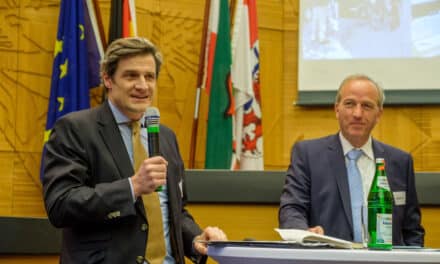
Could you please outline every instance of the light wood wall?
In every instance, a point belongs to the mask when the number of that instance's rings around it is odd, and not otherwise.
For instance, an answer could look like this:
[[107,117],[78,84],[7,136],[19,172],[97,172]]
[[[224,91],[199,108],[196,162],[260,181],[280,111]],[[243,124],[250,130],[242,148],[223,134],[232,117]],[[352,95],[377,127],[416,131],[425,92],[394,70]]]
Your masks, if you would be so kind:
[[[278,205],[246,204],[191,204],[188,207],[194,217],[201,226],[219,226],[225,231],[230,240],[242,240],[246,238],[252,238],[258,240],[280,240],[279,236],[274,230],[278,225]],[[440,222],[437,217],[440,213],[440,208],[436,207],[422,207],[422,225],[427,229],[428,234],[425,238],[425,243],[427,247],[433,247],[440,248],[440,230],[437,226]]]
[[[39,170],[50,85],[54,43],[56,35],[59,9],[59,0],[17,0],[13,1],[0,1],[0,190],[0,215],[15,216],[45,216],[39,179]],[[260,72],[263,118],[265,169],[271,170],[278,169],[285,170],[289,162],[290,148],[295,141],[337,133],[337,124],[332,107],[301,107],[293,105],[297,98],[298,26],[299,9],[297,0],[258,0],[257,4],[260,47]],[[169,126],[176,132],[184,162],[188,164],[193,111],[200,47],[204,1],[196,0],[145,0],[136,2],[138,34],[149,38],[159,46],[164,55],[164,66],[159,78],[158,103],[162,116],[161,121]],[[440,106],[394,106],[387,107],[380,123],[374,131],[374,137],[413,153],[416,171],[440,171]],[[203,93],[196,154],[196,168],[203,168],[206,130],[207,98]],[[110,0],[99,1],[106,33],[108,28]],[[97,103],[98,94],[95,90],[93,102]]]
[[[219,226],[227,233],[228,239],[233,240],[253,239],[260,240],[280,240],[279,236],[274,230],[278,225],[278,206],[274,205],[240,204],[191,204],[188,208],[200,226]],[[428,232],[425,238],[425,246],[428,247],[440,248],[440,229],[438,226],[440,222],[438,218],[440,214],[440,208],[436,207],[424,207],[422,210],[422,224]],[[208,264],[216,263],[210,258]]]

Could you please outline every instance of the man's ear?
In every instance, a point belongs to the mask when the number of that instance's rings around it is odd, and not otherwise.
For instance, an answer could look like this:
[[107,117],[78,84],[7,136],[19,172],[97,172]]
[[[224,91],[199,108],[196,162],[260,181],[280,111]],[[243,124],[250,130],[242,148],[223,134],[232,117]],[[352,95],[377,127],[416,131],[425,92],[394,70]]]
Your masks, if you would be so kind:
[[383,108],[380,108],[378,114],[377,112],[376,120],[375,124],[377,124],[379,121],[383,113]]
[[334,106],[335,115],[338,120],[339,111],[338,107],[339,105],[339,103],[335,103]]
[[106,89],[111,89],[112,87],[112,81],[111,76],[107,75],[109,74],[103,73],[102,76],[102,80],[104,85]]

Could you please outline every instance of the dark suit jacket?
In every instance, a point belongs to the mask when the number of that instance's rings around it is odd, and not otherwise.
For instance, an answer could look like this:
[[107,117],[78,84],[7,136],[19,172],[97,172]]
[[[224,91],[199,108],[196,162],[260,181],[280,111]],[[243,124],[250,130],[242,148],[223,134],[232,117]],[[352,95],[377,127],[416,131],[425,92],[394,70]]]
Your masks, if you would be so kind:
[[[112,113],[107,102],[95,108],[68,114],[57,121],[53,129],[45,150],[43,185],[45,206],[51,223],[57,227],[63,228],[61,263],[142,263],[147,241],[148,223],[141,198],[134,203],[128,179],[134,172],[129,156]],[[168,161],[167,174],[167,185],[169,202],[170,238],[174,257],[177,263],[184,263],[184,255],[196,260],[205,261],[206,259],[194,254],[192,247],[192,239],[202,232],[185,207],[186,195],[183,182],[184,166],[179,151],[175,135],[168,127],[160,126],[160,150],[164,158]]]
[[[341,143],[338,134],[322,138],[299,142],[292,148],[291,163],[288,169],[284,187],[280,200],[279,221],[280,228],[294,228],[305,229],[318,225],[323,226],[325,234],[347,240],[353,240],[351,209],[347,172]],[[373,139],[373,150],[375,158],[384,158],[386,163],[386,173],[392,192],[406,192],[406,203],[402,205],[393,204],[393,245],[424,245],[424,230],[420,223],[421,217],[415,186],[415,181],[412,158],[409,154]]]

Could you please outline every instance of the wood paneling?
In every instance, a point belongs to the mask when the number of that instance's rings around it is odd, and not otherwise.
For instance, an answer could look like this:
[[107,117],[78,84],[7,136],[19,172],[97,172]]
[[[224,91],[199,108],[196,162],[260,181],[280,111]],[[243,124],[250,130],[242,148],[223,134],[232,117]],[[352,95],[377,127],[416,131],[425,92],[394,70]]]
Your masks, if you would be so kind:
[[230,204],[191,204],[187,207],[198,223],[202,226],[218,226],[224,230],[230,240],[242,240],[246,238],[250,238],[258,240],[280,240],[279,236],[273,229],[278,227],[278,207],[274,205]]
[[47,264],[55,264],[59,263],[59,259],[58,255],[30,255],[26,256],[12,255],[4,255],[0,256],[0,263],[7,264],[38,264],[42,263]]
[[422,224],[424,227],[426,232],[425,241],[425,246],[428,247],[436,248],[440,248],[440,217],[439,219],[440,212],[440,208],[436,207],[423,207],[422,210]]
[[[191,204],[188,208],[194,217],[201,226],[217,226],[223,229],[226,233],[229,239],[234,240],[242,240],[246,238],[253,238],[259,240],[281,240],[279,236],[274,230],[278,225],[278,205],[262,205],[244,204],[240,205],[216,204]],[[422,207],[422,224],[426,230],[425,243],[425,247],[440,248],[440,221],[438,217],[440,211],[440,207]]]

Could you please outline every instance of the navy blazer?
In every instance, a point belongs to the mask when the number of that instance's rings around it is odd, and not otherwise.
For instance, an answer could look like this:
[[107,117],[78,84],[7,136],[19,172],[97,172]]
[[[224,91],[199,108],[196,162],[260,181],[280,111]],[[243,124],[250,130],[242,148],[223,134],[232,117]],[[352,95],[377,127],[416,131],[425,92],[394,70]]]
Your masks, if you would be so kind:
[[[53,129],[43,158],[44,174],[42,179],[45,204],[49,219],[53,225],[62,229],[62,240],[61,263],[142,263],[147,241],[148,221],[140,197],[134,204],[128,178],[135,174],[121,135],[108,103],[107,102],[95,108],[68,114],[57,121]],[[184,255],[194,260],[206,261],[193,252],[192,243],[194,237],[202,232],[185,208],[186,194],[184,187],[184,168],[175,135],[169,128],[160,125],[160,153],[168,161],[167,174],[167,187],[170,230],[170,239],[173,255],[177,263],[184,264]]]
[[[305,229],[318,225],[323,227],[326,235],[353,241],[351,205],[347,173],[344,154],[338,134],[317,139],[302,141],[293,146],[291,154],[291,162],[288,168],[285,183],[280,200],[279,219],[279,228],[294,228]],[[372,144],[375,158],[385,158],[387,178],[392,192],[403,192],[406,198],[406,202],[393,203],[393,245],[424,245],[424,230],[421,224],[421,215],[416,192],[413,161],[409,154],[398,149],[380,142],[373,139]]]

